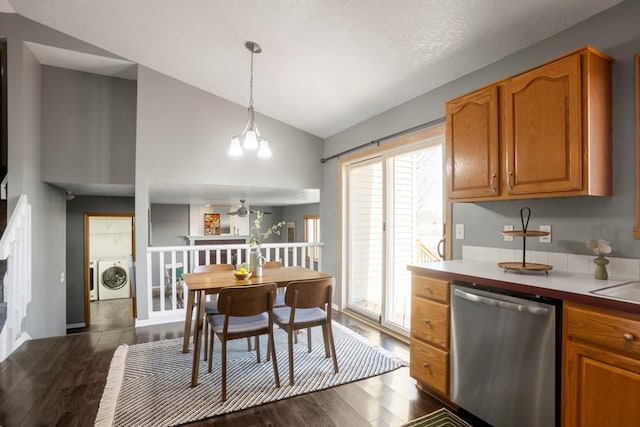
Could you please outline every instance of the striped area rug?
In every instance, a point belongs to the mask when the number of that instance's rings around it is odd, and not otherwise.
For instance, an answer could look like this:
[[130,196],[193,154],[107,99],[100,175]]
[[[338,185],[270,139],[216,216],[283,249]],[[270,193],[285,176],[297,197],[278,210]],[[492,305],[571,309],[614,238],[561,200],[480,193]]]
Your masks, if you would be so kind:
[[339,373],[334,375],[331,357],[325,359],[321,328],[312,329],[313,352],[307,353],[307,335],[302,330],[294,347],[295,386],[289,386],[288,375],[287,334],[278,328],[274,333],[281,386],[276,389],[271,362],[265,360],[266,336],[261,337],[262,362],[256,363],[255,351],[248,351],[245,339],[234,340],[228,343],[227,401],[221,402],[220,367],[220,343],[216,338],[213,373],[207,373],[206,362],[201,361],[198,387],[190,388],[192,353],[182,354],[182,338],[120,347],[115,352],[95,424],[99,426],[171,426],[203,419],[290,397],[324,389],[389,372],[407,364],[385,350],[374,346],[361,336],[334,322],[333,329],[339,368]]

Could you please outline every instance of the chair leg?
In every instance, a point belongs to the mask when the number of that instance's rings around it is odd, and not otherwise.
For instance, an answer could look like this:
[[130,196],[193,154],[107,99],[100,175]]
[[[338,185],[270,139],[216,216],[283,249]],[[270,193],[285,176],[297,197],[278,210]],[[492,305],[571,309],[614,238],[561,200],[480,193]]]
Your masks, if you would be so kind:
[[252,351],[252,347],[251,338],[249,337],[247,337],[247,343],[248,351]]
[[222,401],[226,401],[226,381],[227,357],[226,351],[227,343],[225,339],[222,339],[222,355],[221,368],[222,372],[221,379]]
[[329,327],[326,323],[322,325],[323,339],[324,339],[325,357],[327,358],[331,357],[331,354],[329,348],[329,338],[328,333]]
[[211,373],[212,371],[212,364],[213,356],[214,342],[215,334],[211,328],[211,338],[208,346],[209,348],[209,353],[210,357],[208,359],[208,372]]
[[255,342],[257,359],[257,363],[260,363],[261,356],[260,353],[260,349],[259,336],[256,335],[255,338]]
[[293,341],[295,333],[292,328],[288,328],[288,337],[289,369],[289,375],[290,385],[293,386],[294,384],[294,370],[293,372],[294,366],[293,368],[294,363],[293,358]]
[[205,326],[207,326],[206,315],[204,325],[205,325],[204,330],[204,360],[207,361],[208,354],[207,350],[209,346],[208,347],[209,339],[209,332],[208,334],[209,328]]
[[308,349],[308,353],[311,353],[312,351],[312,343],[311,332],[311,328],[307,328],[307,333]]
[[327,327],[331,348],[331,352],[333,356],[334,373],[338,373],[338,368],[337,357],[335,349],[335,345],[333,335],[332,329],[332,325],[328,323]]
[[[267,343],[268,345],[267,350],[267,354],[266,361],[269,362],[271,358],[272,343],[270,338],[269,340],[268,338]],[[275,347],[273,350],[275,351]]]
[[267,355],[267,360],[271,356],[274,373],[275,381],[277,389],[280,387],[280,382],[278,369],[274,342],[273,331],[271,330],[268,335],[268,347],[270,350]]

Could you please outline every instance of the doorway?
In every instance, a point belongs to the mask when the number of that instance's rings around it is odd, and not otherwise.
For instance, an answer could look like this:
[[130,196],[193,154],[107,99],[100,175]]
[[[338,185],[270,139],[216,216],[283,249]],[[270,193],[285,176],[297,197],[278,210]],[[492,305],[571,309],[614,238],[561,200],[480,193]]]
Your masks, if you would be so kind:
[[443,150],[445,137],[444,126],[438,126],[387,144],[385,148],[361,154],[343,162],[343,217],[346,224],[343,245],[346,254],[343,269],[346,280],[346,308],[400,334],[408,336],[410,325],[411,277],[406,265],[440,260],[439,243],[443,238],[444,210]]
[[134,215],[130,213],[84,213],[84,222],[85,318],[86,327],[92,331],[116,329],[134,325],[135,310],[134,261],[135,252],[134,231]]

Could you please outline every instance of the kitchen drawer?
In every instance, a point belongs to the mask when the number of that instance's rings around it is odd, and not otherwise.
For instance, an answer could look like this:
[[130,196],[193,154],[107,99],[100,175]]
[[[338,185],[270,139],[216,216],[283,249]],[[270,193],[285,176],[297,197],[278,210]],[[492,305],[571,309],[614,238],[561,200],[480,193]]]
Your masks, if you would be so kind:
[[577,305],[567,304],[565,308],[567,333],[569,338],[576,338],[628,354],[640,359],[640,316],[630,315],[626,316]]
[[442,302],[448,304],[450,300],[449,291],[449,284],[447,281],[439,280],[424,276],[419,276],[413,273],[412,280],[412,291],[414,296],[418,296]]
[[414,340],[411,341],[410,362],[410,376],[414,378],[421,383],[427,385],[448,397],[449,381],[449,353],[427,344]]
[[411,333],[411,337],[415,339],[419,339],[433,344],[447,350],[449,346],[449,306],[417,297],[412,297]]

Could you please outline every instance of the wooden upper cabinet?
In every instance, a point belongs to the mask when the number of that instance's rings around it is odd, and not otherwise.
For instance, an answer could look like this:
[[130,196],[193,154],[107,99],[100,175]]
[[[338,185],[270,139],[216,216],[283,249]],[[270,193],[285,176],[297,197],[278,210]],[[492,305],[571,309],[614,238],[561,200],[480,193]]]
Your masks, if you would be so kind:
[[[612,59],[590,47],[585,47],[539,67],[449,102],[447,106],[447,166],[451,164],[452,171],[448,189],[448,198],[465,201],[590,195],[607,196],[612,194],[612,142],[611,69]],[[487,92],[496,94],[498,104],[494,109],[487,107],[485,117],[476,106],[475,118],[472,108],[460,119],[465,107],[482,94],[488,96]],[[491,169],[491,161],[479,146],[487,147],[492,123],[497,123],[497,144],[500,161],[495,172]],[[467,164],[458,160],[459,153],[463,153]],[[490,114],[499,111],[499,117],[488,119]],[[495,187],[492,179],[493,175],[497,176]]]
[[491,86],[449,102],[446,106],[446,176],[448,193],[451,198],[485,197],[499,195],[500,170],[499,166],[498,101],[498,86]]
[[580,56],[575,54],[506,81],[504,85],[504,124],[507,189],[508,194],[523,194],[559,191],[579,191],[583,188],[581,105]]

